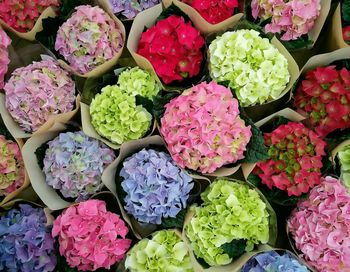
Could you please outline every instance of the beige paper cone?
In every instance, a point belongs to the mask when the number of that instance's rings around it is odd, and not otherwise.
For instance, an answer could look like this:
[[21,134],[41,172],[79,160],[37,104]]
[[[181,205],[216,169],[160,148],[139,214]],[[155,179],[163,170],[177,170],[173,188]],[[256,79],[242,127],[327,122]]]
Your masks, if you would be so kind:
[[[305,117],[296,112],[289,108],[286,108],[273,114],[255,123],[256,127],[260,127],[267,123],[276,117],[281,116],[291,121],[295,122],[299,122],[305,119]],[[256,163],[243,163],[242,166],[242,170],[245,180],[247,180],[250,173],[254,170]]]
[[163,3],[166,8],[170,6],[172,3],[175,5],[183,12],[189,17],[195,26],[201,33],[205,35],[216,32],[223,31],[237,24],[238,21],[242,18],[244,14],[243,13],[239,13],[234,15],[227,19],[217,24],[212,24],[206,21],[200,14],[200,13],[193,8],[189,5],[182,2],[183,1],[175,0],[163,0]]
[[19,37],[26,40],[33,41],[35,40],[36,33],[37,33],[43,30],[42,24],[42,20],[52,16],[52,18],[56,17],[57,8],[53,7],[47,7],[43,12],[37,20],[33,28],[28,32],[23,32],[25,33],[19,32],[17,31],[8,25],[2,20],[0,18],[0,25],[4,28],[10,31]]
[[330,29],[328,33],[328,39],[327,48],[330,52],[331,51],[342,48],[349,48],[350,46],[344,41],[342,33],[341,9],[341,4],[338,4],[338,5],[333,15]]
[[80,94],[76,98],[75,108],[71,111],[66,113],[51,115],[48,119],[38,130],[33,133],[24,132],[21,128],[15,121],[7,110],[5,106],[5,94],[0,92],[0,113],[5,125],[10,133],[16,138],[27,138],[31,137],[35,135],[41,134],[47,131],[56,123],[65,123],[72,119],[75,114],[79,111],[80,99]]

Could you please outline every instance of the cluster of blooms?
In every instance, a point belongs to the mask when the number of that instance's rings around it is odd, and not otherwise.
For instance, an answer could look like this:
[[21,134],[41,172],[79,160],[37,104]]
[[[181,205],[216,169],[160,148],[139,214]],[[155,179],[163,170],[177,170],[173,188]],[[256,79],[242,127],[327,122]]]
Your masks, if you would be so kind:
[[152,239],[145,238],[138,243],[129,251],[125,262],[125,266],[130,272],[151,271],[193,272],[193,271],[188,250],[185,244],[174,230],[161,230],[152,235]]
[[104,87],[101,91],[101,94],[97,94],[90,106],[91,122],[98,134],[117,144],[121,144],[126,141],[140,139],[149,130],[152,120],[152,116],[142,105],[136,105],[136,97],[128,95],[128,94],[116,85]]
[[238,101],[234,99],[230,90],[213,82],[209,83],[204,82],[191,88],[190,90],[173,99],[165,106],[166,110],[161,120],[161,133],[173,158],[180,167],[194,170],[198,170],[203,173],[211,173],[225,164],[235,163],[239,160],[244,158],[244,152],[251,136],[250,126],[245,126],[244,122],[239,116]]
[[185,18],[176,15],[172,15],[167,18],[159,21],[153,26],[144,32],[142,34],[139,42],[138,53],[148,59],[153,66],[157,74],[166,85],[175,81],[181,81],[187,78],[191,78],[199,74],[203,57],[203,53],[201,50],[204,44],[204,40],[199,31],[193,27],[191,22],[185,22]]
[[121,15],[130,20],[135,18],[138,13],[142,11],[150,8],[156,5],[161,1],[158,0],[109,0],[109,3],[111,7],[114,14]]
[[25,176],[25,170],[22,155],[19,147],[17,143],[7,139],[2,135],[0,135],[0,155],[1,153],[0,160],[0,196],[5,196],[11,193],[22,186],[24,182]]
[[10,62],[8,50],[8,48],[11,43],[11,39],[9,38],[4,30],[0,28],[0,89],[2,89],[4,85],[4,79],[8,69],[8,66]]
[[321,184],[312,189],[307,200],[300,202],[288,221],[288,225],[289,231],[295,242],[296,248],[302,252],[302,257],[320,272],[329,272],[350,271],[350,253],[349,249],[350,241],[350,196],[346,189],[339,180],[331,177],[322,178]]
[[261,104],[278,99],[283,92],[290,79],[290,75],[288,69],[288,61],[268,39],[260,37],[258,32],[254,30],[246,30],[242,30],[225,32],[222,36],[217,37],[209,46],[209,51],[210,59],[209,68],[211,76],[216,82],[229,82],[229,87],[234,90],[242,106],[249,106],[257,104]]
[[201,16],[208,22],[212,24],[217,24],[227,19],[233,15],[235,10],[238,6],[238,0],[183,0],[183,2],[191,6],[198,11]]
[[76,7],[76,10],[68,20],[59,28],[55,44],[55,50],[65,58],[75,71],[83,74],[89,72],[98,66],[113,58],[122,48],[124,43],[122,31],[119,28],[118,24],[103,10],[97,6],[93,7],[88,5]]
[[54,222],[52,232],[53,237],[58,236],[59,248],[60,255],[65,257],[70,267],[74,267],[80,270],[87,271],[93,271],[100,268],[110,269],[111,266],[123,259],[131,244],[131,240],[125,238],[129,230],[123,220],[117,215],[107,211],[105,202],[98,200],[89,200],[67,208]]
[[346,43],[350,44],[350,25],[342,28],[342,32],[343,38]]
[[263,184],[267,185],[271,189],[274,187],[287,192],[289,196],[294,195],[299,196],[303,193],[307,193],[310,189],[319,184],[321,175],[320,170],[322,167],[322,156],[326,155],[324,150],[326,143],[314,132],[306,127],[301,123],[289,122],[288,124],[280,126],[271,133],[264,133],[265,145],[269,148],[268,152],[270,159],[262,162],[258,162],[254,172],[261,178]]
[[187,206],[187,201],[190,192],[193,187],[192,178],[184,171],[177,167],[175,163],[168,154],[150,149],[148,150],[143,149],[125,160],[120,175],[124,179],[121,185],[126,194],[124,199],[125,203],[125,210],[136,218],[140,222],[156,224],[161,224],[162,218],[166,218],[170,217],[175,218],[178,213]]
[[54,271],[56,264],[56,252],[53,239],[50,232],[50,228],[46,225],[47,221],[44,211],[40,208],[34,208],[26,204],[20,204],[18,209],[12,209],[6,214],[0,217],[0,271],[45,272]]
[[193,217],[185,228],[186,234],[190,241],[195,254],[198,258],[202,258],[208,264],[213,266],[229,264],[232,260],[221,246],[234,240],[239,240],[243,239],[247,241],[245,250],[249,251],[253,250],[255,244],[267,243],[269,239],[269,213],[267,212],[266,205],[256,190],[251,188],[246,184],[225,179],[220,179],[213,182],[201,195],[203,202],[202,206],[192,208],[194,213]]
[[34,132],[48,120],[50,115],[63,113],[71,111],[74,107],[75,95],[75,84],[68,72],[61,68],[57,62],[50,58],[48,58],[39,62],[35,62],[25,67],[18,68],[12,73],[11,77],[4,87],[6,99],[6,107],[12,117],[19,125],[22,129],[28,132]]
[[14,29],[20,32],[27,32],[31,30],[34,26],[37,20],[44,10],[48,7],[52,6],[52,7],[60,5],[60,0],[13,0],[2,0],[0,3],[0,18],[7,24]]
[[76,201],[81,201],[86,199],[93,194],[101,190],[103,186],[101,179],[102,173],[105,167],[112,162],[115,158],[114,152],[104,144],[85,135],[82,131],[74,132],[60,133],[54,140],[48,142],[48,147],[45,154],[44,161],[44,166],[43,170],[45,174],[47,183],[55,189],[59,190],[65,198],[76,198]]
[[314,26],[316,20],[320,13],[321,7],[320,0],[286,0],[288,1],[280,0],[253,0],[251,4],[253,18],[263,20],[271,19],[271,23],[268,23],[265,27],[265,32],[278,33],[283,34],[281,40],[289,41],[290,40],[295,40],[308,33]]
[[239,272],[284,272],[288,271],[299,272],[309,272],[308,268],[300,263],[296,258],[289,253],[285,252],[281,255],[274,250],[260,253],[252,257],[244,266]]
[[341,179],[343,183],[349,191],[350,193],[350,145],[345,145],[338,153],[338,157],[340,162],[341,168]]
[[324,136],[337,129],[346,128],[350,127],[350,71],[345,68],[338,71],[335,66],[329,66],[325,67],[317,67],[316,69],[308,71],[305,78],[301,83],[295,95],[295,99],[294,104],[300,114],[307,116],[318,134]]
[[136,96],[137,95],[151,99],[158,94],[161,88],[159,84],[151,73],[138,67],[134,67],[126,70],[121,73],[118,78],[118,83],[117,83],[122,90],[130,95]]

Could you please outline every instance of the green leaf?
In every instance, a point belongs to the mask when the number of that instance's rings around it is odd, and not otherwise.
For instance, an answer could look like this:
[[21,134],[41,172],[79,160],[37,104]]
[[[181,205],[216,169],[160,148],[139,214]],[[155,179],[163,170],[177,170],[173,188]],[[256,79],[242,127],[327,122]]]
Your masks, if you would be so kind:
[[175,5],[172,3],[169,7],[163,10],[159,16],[156,21],[157,22],[161,20],[165,19],[172,15],[182,16],[184,18],[186,22],[190,21],[190,18],[180,9]]
[[297,39],[296,40],[284,41],[280,39],[281,35],[277,34],[276,35],[276,36],[289,52],[293,52],[297,51],[301,49],[309,49],[312,47],[313,41],[309,39],[308,35],[304,35]]
[[163,117],[165,110],[165,105],[170,102],[170,100],[180,95],[180,93],[176,92],[168,92],[161,94],[153,98],[153,114],[157,120],[158,122]]
[[0,135],[6,136],[4,137],[8,140],[11,140],[15,142],[15,139],[8,130],[5,125],[2,121],[0,118]]
[[142,108],[145,108],[148,112],[152,114],[153,108],[153,104],[152,100],[149,99],[139,95],[136,95],[135,97],[136,101],[136,105],[140,105],[144,107]]
[[235,259],[239,257],[246,252],[245,251],[247,241],[243,239],[238,239],[240,240],[233,240],[232,242],[223,244],[221,247],[223,249],[225,253],[229,255],[229,257]]
[[343,0],[342,3],[342,18],[345,22],[346,24],[350,24],[350,0]]
[[59,17],[65,21],[70,17],[76,7],[82,5],[92,5],[94,1],[90,0],[62,0],[61,2],[60,13]]
[[182,209],[177,215],[175,218],[163,218],[162,220],[161,227],[164,228],[177,228],[182,229],[184,224],[185,217],[187,212],[187,209]]
[[253,184],[254,186],[258,188],[259,187],[261,183],[261,178],[260,180],[259,176],[252,174],[250,174],[247,179],[249,183]]
[[350,129],[348,128],[349,129],[340,130],[336,130],[327,135],[327,137],[323,140],[325,140],[327,144],[327,148],[330,152],[332,150],[338,145],[344,141],[350,139]]
[[35,152],[36,158],[40,168],[43,169],[44,167],[44,160],[46,151],[49,146],[48,147],[48,142],[46,142],[41,145],[41,146],[37,148]]

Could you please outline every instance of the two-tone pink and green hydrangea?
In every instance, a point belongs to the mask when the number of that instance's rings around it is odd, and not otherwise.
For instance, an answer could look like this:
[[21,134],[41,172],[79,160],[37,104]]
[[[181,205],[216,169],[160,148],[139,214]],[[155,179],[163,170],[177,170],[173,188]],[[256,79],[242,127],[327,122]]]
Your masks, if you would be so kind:
[[6,74],[8,70],[8,66],[10,62],[8,50],[8,48],[11,43],[11,39],[9,38],[4,30],[0,28],[0,88],[3,88],[4,84],[4,79]]

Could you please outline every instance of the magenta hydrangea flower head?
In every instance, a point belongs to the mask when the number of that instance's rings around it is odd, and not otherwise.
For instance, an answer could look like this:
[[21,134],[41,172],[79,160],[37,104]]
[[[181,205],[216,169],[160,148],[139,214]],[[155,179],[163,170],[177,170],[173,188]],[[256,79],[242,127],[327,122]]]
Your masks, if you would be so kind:
[[245,122],[239,117],[238,101],[232,95],[229,89],[214,82],[208,83],[205,82],[193,87],[176,98],[172,99],[165,107],[166,109],[164,115],[161,120],[161,133],[166,143],[171,156],[178,165],[183,168],[187,168],[204,173],[211,173],[226,164],[234,163],[244,158],[244,152],[252,134],[249,126],[245,126]]
[[4,84],[4,79],[8,69],[8,65],[10,62],[8,50],[8,48],[11,43],[11,39],[9,38],[4,30],[0,28],[0,88],[3,88]]
[[47,57],[40,62],[36,62],[24,67],[18,68],[12,73],[11,77],[4,87],[6,104],[6,107],[12,117],[24,131],[32,133],[37,130],[48,120],[51,115],[65,113],[73,110],[75,99],[75,84],[69,73],[60,67],[57,61],[51,58]]
[[89,200],[72,206],[66,209],[54,222],[52,232],[53,237],[58,237],[60,255],[65,257],[70,267],[85,271],[93,271],[101,268],[110,269],[111,266],[123,259],[131,244],[131,240],[126,238],[129,231],[124,221],[117,214],[107,211],[105,202],[100,200]]
[[67,62],[71,65],[73,69],[80,73],[84,74],[89,72],[98,66],[113,58],[123,47],[124,42],[123,34],[117,23],[103,10],[97,6],[93,7],[88,5],[78,6],[73,14],[66,22],[62,24],[58,31],[55,46],[55,50],[64,57]]

